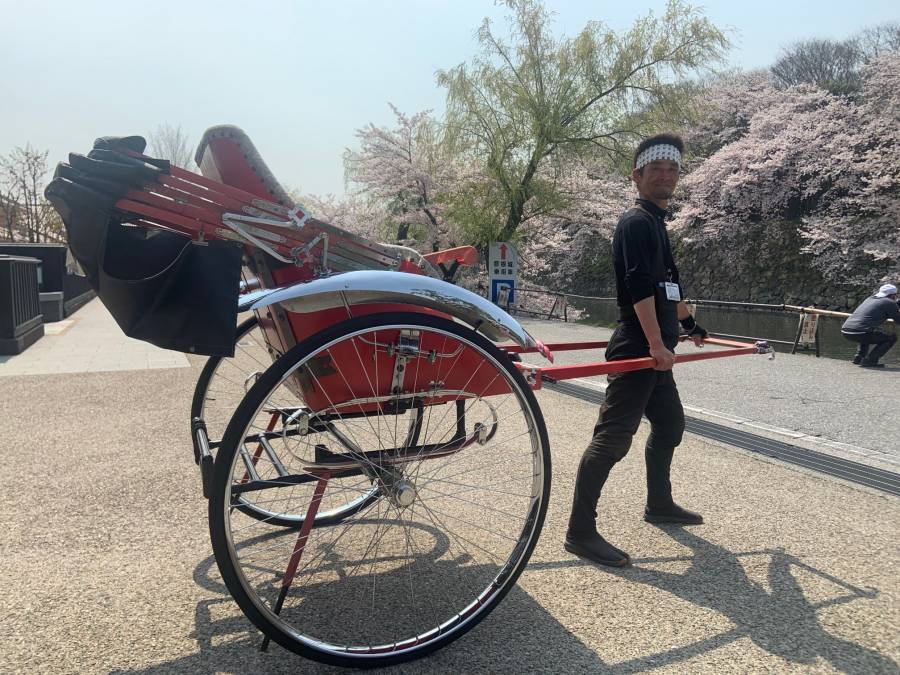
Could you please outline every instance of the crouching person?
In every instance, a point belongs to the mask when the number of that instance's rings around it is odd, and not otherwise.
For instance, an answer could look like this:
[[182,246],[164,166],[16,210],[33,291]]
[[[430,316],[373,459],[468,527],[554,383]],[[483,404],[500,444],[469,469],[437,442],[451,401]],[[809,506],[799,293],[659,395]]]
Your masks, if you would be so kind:
[[858,344],[857,354],[852,359],[852,363],[868,368],[880,368],[885,366],[878,361],[893,347],[897,340],[896,334],[887,333],[878,329],[889,318],[900,324],[900,305],[898,305],[898,288],[893,284],[883,284],[874,295],[864,300],[844,323],[841,330],[844,338]]

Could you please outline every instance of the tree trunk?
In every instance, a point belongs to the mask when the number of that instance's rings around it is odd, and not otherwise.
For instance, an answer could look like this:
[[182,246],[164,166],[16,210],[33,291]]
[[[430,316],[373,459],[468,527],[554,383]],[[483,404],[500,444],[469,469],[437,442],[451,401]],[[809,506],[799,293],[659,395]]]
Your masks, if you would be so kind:
[[0,206],[2,206],[2,210],[8,235],[10,241],[14,241],[15,238],[14,233],[14,225],[15,217],[13,208],[10,201],[4,200]]
[[437,244],[437,240],[439,233],[439,226],[436,218],[428,208],[423,208],[423,211],[429,220],[431,224],[432,228],[432,241],[432,245]]
[[530,195],[530,184],[536,172],[540,160],[544,155],[543,149],[544,145],[540,143],[533,154],[523,176],[511,201],[507,221],[499,236],[499,241],[506,241],[514,234],[524,217],[524,206]]
[[509,212],[506,224],[500,232],[498,236],[498,241],[507,241],[515,232],[522,220],[524,215],[524,200],[522,196],[517,196],[511,203]]

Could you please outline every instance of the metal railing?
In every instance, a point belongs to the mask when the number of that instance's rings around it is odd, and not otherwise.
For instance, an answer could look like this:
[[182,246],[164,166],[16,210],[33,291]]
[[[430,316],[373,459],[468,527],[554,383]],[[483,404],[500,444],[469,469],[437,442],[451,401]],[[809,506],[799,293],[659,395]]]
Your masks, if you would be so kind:
[[[576,296],[565,293],[521,286],[514,291],[518,297],[516,304],[506,302],[500,304],[505,310],[514,315],[521,315],[545,319],[559,319],[568,323],[568,297],[588,297],[586,296]],[[548,296],[553,301],[534,301],[532,306],[528,306],[527,301],[522,301],[530,296]]]
[[[744,336],[737,336],[710,332],[714,335],[735,339],[764,339],[769,342],[791,346],[791,354],[795,354],[800,345],[806,328],[806,338],[802,340],[804,345],[809,344],[814,346],[816,358],[820,356],[820,341],[817,320],[819,316],[826,316],[847,319],[851,313],[822,309],[811,306],[801,306],[786,304],[747,303],[743,302],[711,300],[691,300],[685,302],[697,306],[708,306],[739,309],[754,309],[770,311],[795,313],[799,316],[796,334],[793,341],[789,341],[767,338],[755,338]],[[887,319],[889,323],[894,323],[892,319]]]
[[[792,355],[799,349],[813,348],[816,356],[820,356],[821,350],[817,318],[823,316],[846,319],[851,313],[822,309],[810,306],[801,306],[784,303],[776,304],[713,300],[686,300],[687,305],[717,307],[728,309],[759,310],[773,312],[786,312],[798,315],[798,324],[794,340],[786,340],[757,336],[739,335],[710,331],[711,336],[732,340],[749,341],[764,340],[771,343],[790,347]],[[517,294],[553,297],[552,303],[546,301],[541,308],[526,307],[521,301],[515,305],[502,305],[511,313],[547,319],[561,319],[568,322],[568,298],[577,298],[595,301],[616,301],[615,297],[603,297],[582,295],[522,286],[516,289]]]

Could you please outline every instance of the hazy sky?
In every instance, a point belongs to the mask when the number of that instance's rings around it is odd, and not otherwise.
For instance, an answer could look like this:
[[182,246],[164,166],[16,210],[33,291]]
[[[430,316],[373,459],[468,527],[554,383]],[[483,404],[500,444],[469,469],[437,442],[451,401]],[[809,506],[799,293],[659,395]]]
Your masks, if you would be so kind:
[[[466,61],[476,50],[474,32],[485,15],[501,21],[505,12],[489,0],[293,0],[147,2],[0,0],[0,155],[29,141],[37,149],[48,149],[53,164],[71,150],[86,151],[97,135],[146,134],[164,122],[181,126],[195,144],[206,127],[229,122],[245,129],[281,182],[308,193],[344,193],[342,151],[355,143],[354,130],[370,122],[380,125],[392,123],[388,100],[405,112],[443,109],[444,92],[435,85],[434,71]],[[769,66],[783,46],[797,39],[813,37],[843,38],[865,26],[900,19],[897,3],[886,0],[802,1],[782,0],[710,1],[703,6],[716,25],[735,29],[730,63],[745,68]],[[664,1],[547,0],[560,33],[572,36],[589,20],[598,19],[621,31],[648,11],[662,12]]]

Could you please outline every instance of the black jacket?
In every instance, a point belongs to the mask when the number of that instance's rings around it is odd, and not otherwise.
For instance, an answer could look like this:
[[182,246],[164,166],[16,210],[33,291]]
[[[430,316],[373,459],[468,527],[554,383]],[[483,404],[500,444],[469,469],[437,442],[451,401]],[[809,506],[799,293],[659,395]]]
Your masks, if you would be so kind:
[[651,201],[637,199],[635,207],[624,212],[618,221],[613,238],[613,260],[616,277],[617,303],[619,310],[619,324],[606,351],[607,361],[649,356],[649,344],[633,308],[635,303],[652,296],[656,298],[656,312],[664,344],[673,350],[678,341],[677,303],[666,299],[664,284],[667,280],[677,284],[681,281],[672,254],[671,246],[664,222],[666,212]]

